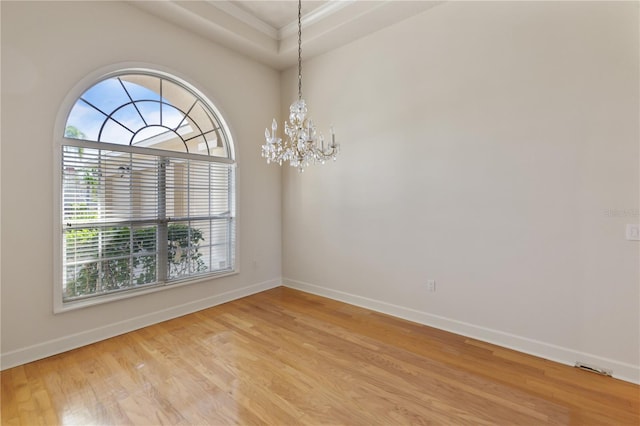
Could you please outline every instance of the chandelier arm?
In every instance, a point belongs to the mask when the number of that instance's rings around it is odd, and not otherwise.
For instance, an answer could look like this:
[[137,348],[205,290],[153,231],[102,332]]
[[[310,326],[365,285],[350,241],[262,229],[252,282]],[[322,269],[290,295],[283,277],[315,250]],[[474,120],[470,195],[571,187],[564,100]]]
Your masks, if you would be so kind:
[[326,160],[331,159],[338,154],[339,151],[338,146],[334,146],[336,147],[331,147],[330,146],[331,150],[327,152],[317,150],[319,151],[317,155],[320,158],[318,159],[322,159]]

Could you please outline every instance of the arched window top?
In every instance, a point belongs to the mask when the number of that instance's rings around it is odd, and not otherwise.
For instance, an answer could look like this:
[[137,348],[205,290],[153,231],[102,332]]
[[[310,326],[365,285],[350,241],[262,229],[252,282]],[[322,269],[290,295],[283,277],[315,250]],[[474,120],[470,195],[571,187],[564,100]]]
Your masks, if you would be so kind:
[[168,76],[138,71],[125,71],[110,76],[97,83],[83,93],[76,101],[66,121],[64,137],[68,138],[180,152],[233,159],[233,154],[225,127],[209,101],[187,85]]

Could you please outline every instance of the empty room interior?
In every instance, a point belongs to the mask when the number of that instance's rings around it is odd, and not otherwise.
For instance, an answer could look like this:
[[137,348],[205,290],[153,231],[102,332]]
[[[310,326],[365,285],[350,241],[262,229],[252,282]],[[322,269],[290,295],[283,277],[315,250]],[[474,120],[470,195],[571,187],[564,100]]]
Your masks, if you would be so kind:
[[1,424],[6,425],[77,424],[461,425],[640,424],[640,2],[636,1],[280,1],[13,1],[1,0],[0,299]]

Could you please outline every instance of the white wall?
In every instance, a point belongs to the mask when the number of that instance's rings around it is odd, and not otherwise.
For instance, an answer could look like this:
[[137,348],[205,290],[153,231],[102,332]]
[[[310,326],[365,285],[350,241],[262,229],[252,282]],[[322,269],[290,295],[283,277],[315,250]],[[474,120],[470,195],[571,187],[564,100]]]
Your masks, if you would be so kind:
[[[2,124],[1,203],[2,237],[1,306],[2,364],[4,368],[80,345],[280,284],[281,268],[281,204],[280,171],[265,164],[258,152],[264,127],[279,109],[279,81],[277,72],[151,16],[125,3],[105,2],[2,2]],[[239,274],[228,277],[57,315],[53,315],[53,196],[52,182],[54,170],[52,156],[56,118],[65,98],[76,84],[97,70],[120,63],[148,64],[186,79],[207,95],[220,109],[231,128],[238,158]]]
[[[639,4],[635,2],[455,2],[442,5],[303,64],[304,94],[315,122],[326,127],[333,123],[343,150],[337,163],[312,167],[300,175],[292,168],[283,175],[283,272],[286,284],[569,363],[581,361],[613,369],[616,376],[639,382],[640,306],[639,243],[625,240],[625,223],[639,223]],[[282,74],[282,107],[286,109],[296,94],[296,69]],[[436,279],[437,292],[426,292],[426,279]]]

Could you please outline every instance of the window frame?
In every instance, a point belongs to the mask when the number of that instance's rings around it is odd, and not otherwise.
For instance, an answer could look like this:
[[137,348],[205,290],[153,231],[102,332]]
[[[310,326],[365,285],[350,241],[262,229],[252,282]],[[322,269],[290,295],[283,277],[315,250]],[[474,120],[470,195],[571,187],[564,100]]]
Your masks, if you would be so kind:
[[[53,150],[53,182],[54,206],[53,219],[54,271],[53,312],[59,313],[102,304],[189,285],[209,281],[239,273],[238,216],[237,206],[238,192],[238,182],[236,154],[231,130],[219,109],[209,97],[176,73],[161,70],[156,66],[147,67],[114,66],[107,69],[99,70],[84,78],[68,93],[59,110],[54,127]],[[154,155],[161,157],[200,160],[205,159],[210,162],[227,164],[231,166],[231,179],[229,183],[229,204],[232,219],[230,227],[233,247],[232,264],[228,270],[193,276],[178,280],[159,282],[155,284],[138,288],[132,288],[112,293],[105,293],[76,300],[64,301],[63,280],[64,257],[63,208],[63,148],[67,144],[87,148],[107,150],[114,148],[119,151]],[[64,136],[67,120],[76,102],[88,90],[102,81],[127,74],[143,74],[164,79],[177,84],[196,95],[213,113],[220,125],[225,137],[224,141],[227,157],[210,156],[191,153],[125,145],[70,138]]]

